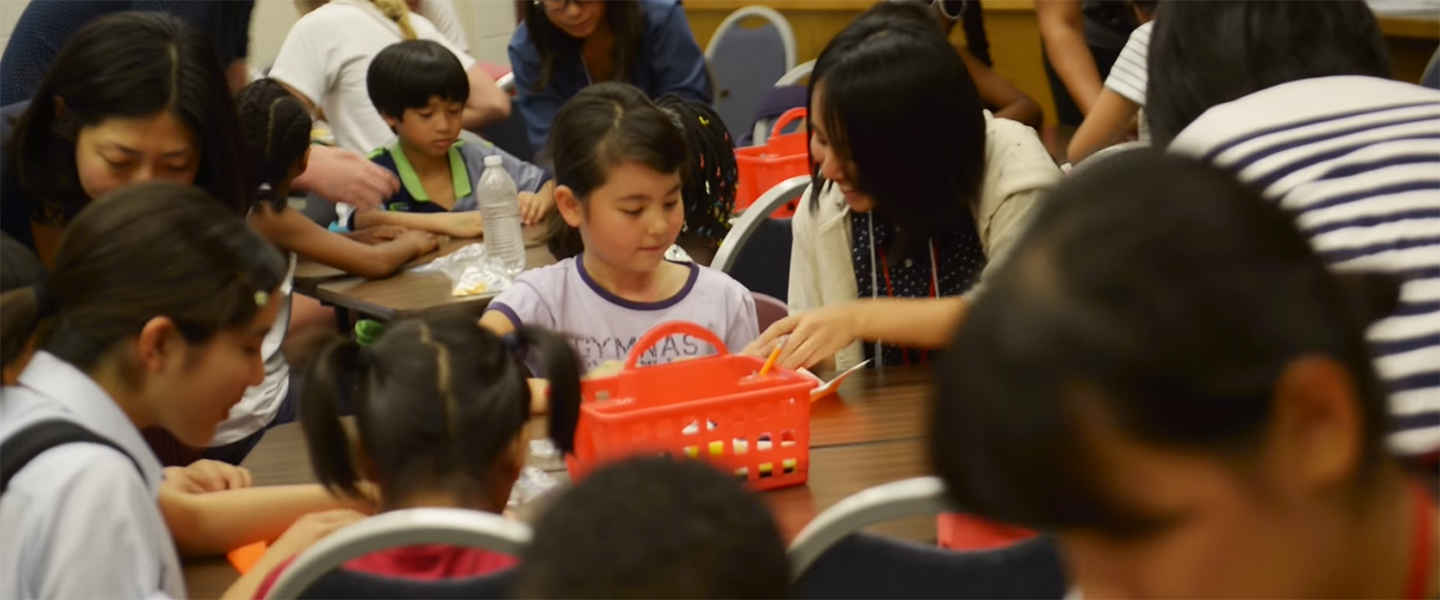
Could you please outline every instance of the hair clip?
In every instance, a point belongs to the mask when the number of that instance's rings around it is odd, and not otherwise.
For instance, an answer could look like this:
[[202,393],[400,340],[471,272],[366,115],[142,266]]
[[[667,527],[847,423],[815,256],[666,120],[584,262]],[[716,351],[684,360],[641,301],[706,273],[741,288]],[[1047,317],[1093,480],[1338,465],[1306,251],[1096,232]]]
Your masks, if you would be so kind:
[[269,303],[270,295],[267,291],[256,291],[254,294],[254,300],[257,306],[257,307],[264,308]]
[[699,116],[698,119],[700,123],[704,126],[709,126],[710,122],[707,118],[703,116]]

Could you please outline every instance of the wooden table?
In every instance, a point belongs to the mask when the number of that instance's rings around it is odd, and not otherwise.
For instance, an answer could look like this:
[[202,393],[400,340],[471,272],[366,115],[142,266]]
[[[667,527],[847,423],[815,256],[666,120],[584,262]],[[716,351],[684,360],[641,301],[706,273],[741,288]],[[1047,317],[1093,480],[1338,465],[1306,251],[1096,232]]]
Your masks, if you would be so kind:
[[[443,273],[424,272],[420,274],[408,269],[388,278],[376,280],[346,279],[321,283],[316,288],[315,297],[323,303],[335,306],[338,310],[351,310],[364,315],[388,321],[415,317],[442,311],[459,311],[479,315],[498,292],[458,297],[451,295],[452,283]],[[556,261],[544,245],[527,247],[527,269],[552,264]],[[464,240],[446,243],[445,254],[478,241]]]
[[[811,407],[811,464],[808,484],[764,492],[761,497],[771,506],[784,538],[791,539],[819,513],[847,497],[876,485],[930,474],[923,439],[931,385],[929,368],[891,368],[883,371],[872,369],[857,373],[841,384],[839,397],[825,398]],[[302,430],[294,424],[274,428],[248,457],[244,465],[252,472],[255,485],[314,483]],[[184,567],[187,586],[191,598],[217,598],[238,576],[223,558],[185,559]],[[897,521],[871,529],[913,541],[934,539],[934,518],[926,517]],[[563,481],[569,481],[559,461],[538,461],[533,463]],[[531,421],[532,438],[544,437],[544,419]]]
[[[413,269],[481,241],[477,239],[445,240],[437,251],[421,256],[407,264],[396,274],[383,279],[371,280],[351,276],[337,269],[307,260],[296,265],[295,290],[336,308],[337,325],[342,332],[349,329],[350,311],[383,320],[394,320],[414,317],[438,311],[458,310],[478,315],[498,293],[461,297],[452,296],[450,279],[441,273],[416,273]],[[527,269],[556,263],[543,241],[543,227],[528,227],[524,230],[527,248]]]
[[[294,280],[294,290],[315,298],[317,289],[320,284],[345,280],[364,280],[340,269],[319,263],[313,260],[302,258],[297,262]],[[477,243],[482,240],[477,239],[445,239],[436,251],[419,256],[402,266],[400,272],[407,271],[415,267],[423,265],[472,243]],[[523,228],[527,249],[544,245],[545,226],[536,225]]]

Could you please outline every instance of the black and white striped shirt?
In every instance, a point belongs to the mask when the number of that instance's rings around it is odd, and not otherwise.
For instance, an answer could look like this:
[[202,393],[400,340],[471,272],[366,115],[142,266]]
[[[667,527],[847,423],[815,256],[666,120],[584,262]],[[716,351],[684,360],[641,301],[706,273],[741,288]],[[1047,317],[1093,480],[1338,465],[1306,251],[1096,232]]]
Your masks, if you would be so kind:
[[1334,268],[1390,272],[1404,277],[1400,306],[1392,316],[1375,324],[1367,334],[1376,354],[1377,371],[1389,386],[1393,426],[1390,447],[1403,454],[1427,453],[1440,449],[1440,92],[1402,82],[1359,76],[1339,76],[1304,80],[1277,86],[1210,109],[1180,134],[1170,147],[1173,152],[1202,157],[1234,172],[1290,212],[1322,258]]

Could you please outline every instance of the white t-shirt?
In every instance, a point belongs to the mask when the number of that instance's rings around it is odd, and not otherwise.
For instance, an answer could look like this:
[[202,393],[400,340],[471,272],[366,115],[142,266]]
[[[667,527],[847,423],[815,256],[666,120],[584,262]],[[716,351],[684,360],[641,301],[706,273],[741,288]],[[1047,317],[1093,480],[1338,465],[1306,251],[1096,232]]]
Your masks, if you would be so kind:
[[1412,84],[1363,76],[1339,76],[1308,79],[1279,85],[1209,109],[1176,137],[1169,148],[1172,152],[1199,157],[1234,172],[1290,214],[1321,258],[1338,271],[1355,270],[1393,273],[1405,280],[1396,311],[1367,330],[1377,372],[1390,389],[1391,449],[1404,454],[1421,454],[1440,448],[1440,92]]
[[461,51],[466,53],[470,51],[466,33],[455,10],[452,0],[421,0],[414,12],[425,17]]
[[[301,18],[288,33],[269,76],[294,89],[322,108],[339,146],[362,153],[378,148],[394,135],[370,100],[366,80],[368,68],[374,56],[387,46],[404,40],[399,27],[367,0],[334,0]],[[425,17],[412,13],[409,18],[418,39],[432,40],[446,46],[457,56],[466,72],[477,62],[458,48]]]
[[1148,46],[1150,42],[1153,21],[1144,24],[1135,29],[1114,64],[1104,84],[1105,87],[1143,107],[1145,103],[1147,76]]
[[295,253],[288,253],[289,269],[275,301],[282,302],[272,325],[262,342],[262,352],[265,368],[265,377],[261,384],[247,388],[241,401],[232,407],[226,420],[218,425],[209,447],[217,447],[236,442],[267,427],[275,418],[289,392],[290,370],[287,359],[282,350],[290,319],[293,279],[297,261]]
[[1151,139],[1148,124],[1143,111],[1148,80],[1148,46],[1150,42],[1153,20],[1140,26],[1133,31],[1127,43],[1119,55],[1103,86],[1142,107],[1139,116],[1139,141],[1149,143]]

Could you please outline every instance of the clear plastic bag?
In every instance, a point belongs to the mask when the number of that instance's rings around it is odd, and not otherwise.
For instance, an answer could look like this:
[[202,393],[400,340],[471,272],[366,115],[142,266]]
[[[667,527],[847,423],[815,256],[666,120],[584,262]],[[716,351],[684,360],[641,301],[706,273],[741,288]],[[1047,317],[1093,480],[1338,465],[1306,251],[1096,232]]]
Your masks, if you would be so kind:
[[445,274],[452,281],[452,296],[459,297],[498,292],[507,288],[513,280],[499,261],[486,253],[484,244],[477,244],[468,245],[448,255],[416,268],[414,272],[437,272]]
[[536,467],[527,465],[522,470],[513,487],[506,506],[513,508],[526,504],[551,492],[558,484],[556,479],[544,471]]

